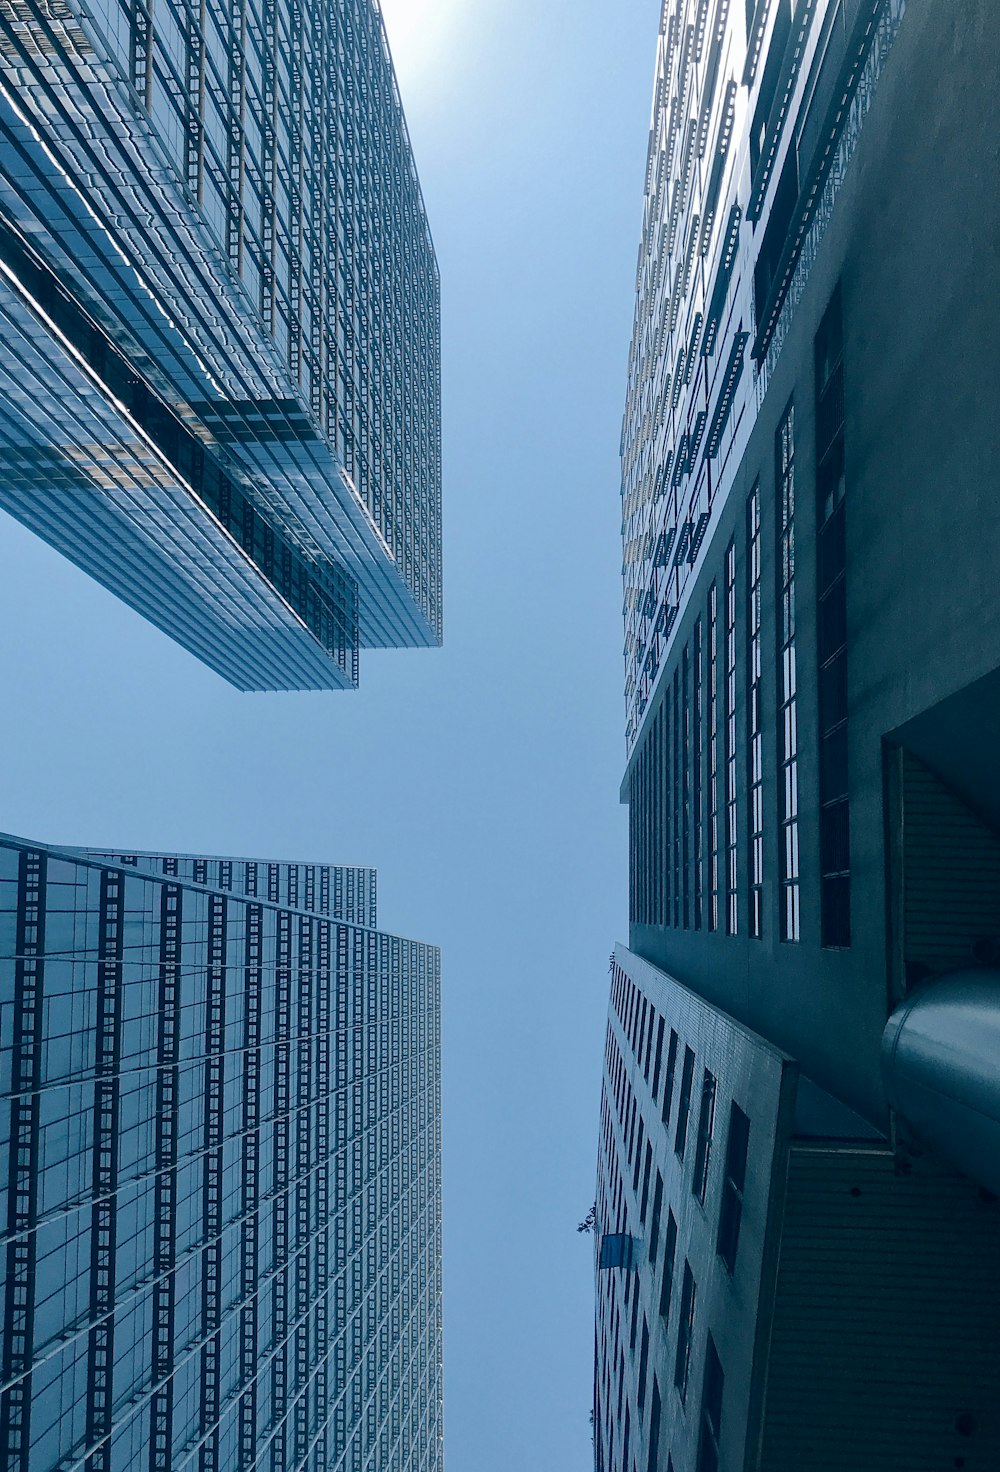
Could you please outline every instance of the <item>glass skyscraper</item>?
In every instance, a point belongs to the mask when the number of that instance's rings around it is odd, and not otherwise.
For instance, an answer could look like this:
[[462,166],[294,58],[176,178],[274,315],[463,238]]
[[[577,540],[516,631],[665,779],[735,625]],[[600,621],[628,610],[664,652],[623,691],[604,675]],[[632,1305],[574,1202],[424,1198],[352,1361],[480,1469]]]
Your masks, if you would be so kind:
[[0,1369],[0,1463],[11,1472],[179,1472],[186,1468],[439,1472],[441,1457],[439,958],[437,949],[375,930],[375,872],[315,865],[60,850],[4,836],[0,841],[0,1207],[4,1307]]
[[0,504],[240,688],[330,688],[356,684],[358,647],[436,644],[441,635],[439,286],[436,263],[379,9],[371,0],[168,0],[17,0],[0,14]]

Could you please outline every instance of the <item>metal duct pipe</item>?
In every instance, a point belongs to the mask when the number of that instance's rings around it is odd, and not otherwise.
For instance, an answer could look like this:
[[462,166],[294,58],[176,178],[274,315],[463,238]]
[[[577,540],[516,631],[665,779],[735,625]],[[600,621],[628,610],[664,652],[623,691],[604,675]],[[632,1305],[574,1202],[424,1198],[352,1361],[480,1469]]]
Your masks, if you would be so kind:
[[882,1078],[889,1103],[916,1136],[935,1153],[952,1162],[995,1193],[1000,1194],[1000,969],[988,968],[953,973],[936,980],[908,997],[892,1014],[883,1033],[881,1053]]

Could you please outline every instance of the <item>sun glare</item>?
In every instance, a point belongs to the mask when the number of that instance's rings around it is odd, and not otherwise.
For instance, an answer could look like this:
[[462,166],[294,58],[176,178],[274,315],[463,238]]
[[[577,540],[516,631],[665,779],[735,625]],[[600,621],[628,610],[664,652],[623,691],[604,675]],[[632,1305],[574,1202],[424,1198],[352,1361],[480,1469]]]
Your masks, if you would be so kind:
[[396,71],[402,83],[419,81],[433,66],[443,60],[451,31],[454,27],[461,0],[381,0],[381,8]]

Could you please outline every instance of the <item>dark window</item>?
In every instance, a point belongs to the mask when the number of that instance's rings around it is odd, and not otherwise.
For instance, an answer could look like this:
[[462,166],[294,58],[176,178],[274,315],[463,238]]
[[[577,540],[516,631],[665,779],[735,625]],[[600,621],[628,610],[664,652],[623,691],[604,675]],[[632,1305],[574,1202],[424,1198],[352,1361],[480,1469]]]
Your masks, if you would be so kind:
[[754,272],[754,297],[757,326],[764,326],[772,291],[775,287],[779,268],[786,246],[798,199],[799,187],[796,150],[792,147],[788,154],[776,187]]
[[661,1414],[661,1400],[658,1381],[654,1374],[651,1402],[649,1441],[647,1472],[658,1472],[659,1466],[658,1457]]
[[651,1262],[655,1261],[658,1248],[663,1192],[663,1181],[661,1173],[657,1169],[653,1201],[653,1207],[649,1235],[649,1258]]
[[689,647],[685,644],[681,659],[682,708],[680,741],[681,747],[680,780],[681,789],[680,802],[682,821],[681,869],[682,873],[682,924],[685,929],[690,928],[691,918],[690,906],[691,890],[691,724],[690,676],[690,662]]
[[674,1144],[675,1153],[683,1160],[686,1147],[695,1058],[695,1054],[690,1047],[686,1047],[683,1062],[682,1075]]
[[648,1202],[652,1162],[652,1150],[651,1145],[647,1140],[640,1208],[640,1221],[645,1225]]
[[652,1094],[654,1101],[657,1099],[661,1072],[663,1042],[665,1027],[665,1020],[661,1017],[658,1022],[652,1088]]
[[638,1127],[638,1136],[634,1159],[633,1182],[633,1190],[638,1191],[639,1180],[642,1164],[643,1145],[645,1137],[644,1122],[640,1117]]
[[714,1125],[716,1090],[716,1078],[707,1068],[704,1073],[699,1116],[698,1131],[692,1188],[693,1192],[699,1201],[704,1203],[707,1185],[710,1154]]
[[669,1041],[667,1063],[664,1084],[661,1114],[663,1123],[668,1125],[671,1111],[678,1045],[678,1036],[675,1030],[671,1029]]
[[672,817],[672,885],[673,901],[672,912],[674,929],[682,925],[682,842],[684,801],[681,782],[683,712],[680,679],[680,666],[674,669],[672,712],[673,710],[671,784],[670,808]]
[[646,1038],[644,1062],[643,1068],[645,1080],[649,1082],[652,1047],[654,1033],[654,1025],[656,1021],[656,1015],[653,1008],[649,1007],[648,1028]]
[[795,605],[794,476],[794,405],[790,402],[775,436],[775,476],[778,536],[777,590],[778,594],[778,695],[779,699],[778,742],[779,789],[778,810],[780,838],[779,849],[781,898],[780,909],[780,933],[783,941],[796,942],[800,939],[800,875],[799,871]]
[[817,632],[819,680],[820,866],[821,939],[824,946],[840,948],[850,946],[850,828],[848,766],[846,531],[846,494],[844,440],[844,383],[842,313],[839,287],[826,310],[815,340],[817,548]]
[[719,1464],[719,1443],[724,1382],[723,1372],[711,1332],[707,1337],[706,1355],[703,1385],[697,1472],[717,1472]]
[[724,680],[725,708],[725,750],[726,852],[726,933],[734,936],[738,931],[737,859],[738,827],[736,688],[736,545],[731,541],[726,553],[725,578],[725,660]]
[[700,616],[694,626],[694,642],[692,697],[692,741],[691,746],[693,763],[692,790],[694,877],[693,897],[693,922],[695,930],[701,930],[703,922],[703,890],[704,886],[703,831],[703,679],[702,622]]
[[674,1381],[683,1403],[686,1397],[689,1373],[695,1309],[696,1286],[689,1264],[686,1260],[684,1267],[674,1375]]
[[630,1327],[629,1342],[630,1351],[634,1351],[636,1343],[639,1301],[640,1293],[636,1291],[632,1300]]
[[743,1206],[743,1197],[746,1175],[750,1123],[746,1114],[734,1103],[731,1107],[726,1152],[726,1160],[717,1243],[718,1254],[732,1275],[735,1271],[738,1244]]
[[661,1285],[659,1312],[665,1321],[669,1316],[675,1260],[677,1236],[677,1224],[673,1212],[668,1207],[668,1216],[665,1243],[663,1274]]
[[642,1327],[640,1356],[637,1395],[639,1410],[643,1411],[645,1407],[646,1384],[648,1369],[649,1345],[649,1333],[648,1324],[644,1315]]
[[765,147],[768,123],[782,74],[785,52],[791,31],[792,11],[792,0],[779,0],[777,7],[751,128],[750,144],[751,154],[751,172],[755,173]]
[[761,938],[763,919],[763,859],[764,843],[761,686],[762,670],[761,645],[762,607],[761,590],[761,527],[759,486],[755,485],[747,502],[748,596],[747,640],[747,727],[748,855],[748,927],[751,938]]
[[720,824],[719,791],[720,774],[719,751],[718,652],[718,598],[717,587],[714,583],[709,590],[708,611],[708,731],[708,775],[709,881],[708,928],[713,931],[719,929],[720,885]]

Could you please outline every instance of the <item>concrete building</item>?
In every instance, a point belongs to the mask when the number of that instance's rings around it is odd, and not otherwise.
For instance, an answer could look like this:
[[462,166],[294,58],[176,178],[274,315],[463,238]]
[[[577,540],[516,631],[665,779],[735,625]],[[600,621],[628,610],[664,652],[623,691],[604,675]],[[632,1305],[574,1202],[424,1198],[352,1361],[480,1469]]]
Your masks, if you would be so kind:
[[0,1368],[0,1463],[9,1472],[180,1472],[184,1469],[393,1469],[434,1472],[441,1468],[440,967],[437,949],[376,930],[374,871],[322,865],[64,850],[0,837],[0,1170],[2,1333]]
[[[1000,10],[983,0],[956,7],[911,0],[664,0],[658,43],[622,450],[627,763],[621,792],[630,814],[630,946],[617,962],[661,1017],[630,1085],[652,1110],[651,1158],[675,1217],[704,1317],[691,1366],[700,1401],[680,1396],[671,1371],[689,1320],[652,1312],[665,1264],[632,1257],[627,1238],[649,1240],[644,1166],[606,1097],[598,1259],[598,1393],[601,1469],[985,1467],[998,1456],[991,1414],[970,1366],[968,1403],[940,1401],[904,1345],[920,1344],[939,1375],[964,1358],[963,1333],[995,1376],[998,1356],[964,1272],[972,1261],[992,1303],[995,1192],[1000,1191],[1000,791],[993,754],[1000,734],[999,425],[985,390],[1000,369],[994,302],[1000,288],[997,89]],[[732,1100],[750,1121],[746,1185],[757,1193],[761,1239],[728,1288],[710,1211],[691,1206],[651,1078],[669,1073],[670,1037],[693,1027],[692,1111],[707,1070],[715,1079],[720,1171]],[[849,1113],[862,1144],[807,1144],[780,1096],[793,1067],[806,1094]],[[662,1408],[659,1447],[638,1387]],[[623,1292],[640,1291],[640,1311],[621,1328]],[[752,1318],[771,1326],[769,1342],[748,1347]],[[840,1281],[846,1319],[824,1295]],[[722,1435],[713,1409],[724,1382]]]
[[668,4],[661,32],[623,459],[628,690],[628,762],[622,790],[631,822],[631,946],[800,1060],[811,1076],[881,1128],[889,1125],[879,1048],[888,1016],[917,984],[1000,955],[1000,792],[992,756],[1000,723],[1000,620],[995,595],[1000,498],[993,494],[1000,430],[983,391],[1000,365],[991,305],[1000,281],[995,249],[1000,209],[989,162],[1000,142],[994,98],[1000,11],[984,2],[948,8],[922,0],[840,4]]
[[600,1472],[844,1472],[937,1472],[941,1468],[989,1468],[1000,1455],[1000,1411],[995,1394],[1000,1300],[1000,1208],[967,1177],[924,1158],[903,1171],[896,1152],[870,1125],[803,1075],[795,1061],[626,948],[616,948],[604,1072],[596,1216],[597,1322],[595,1374],[595,1458]]
[[371,0],[253,0],[236,6],[175,0],[18,0],[0,13],[0,507],[12,513],[235,685],[249,689],[339,688],[357,683],[358,648],[435,644],[441,637],[440,313],[437,266],[379,9]]

